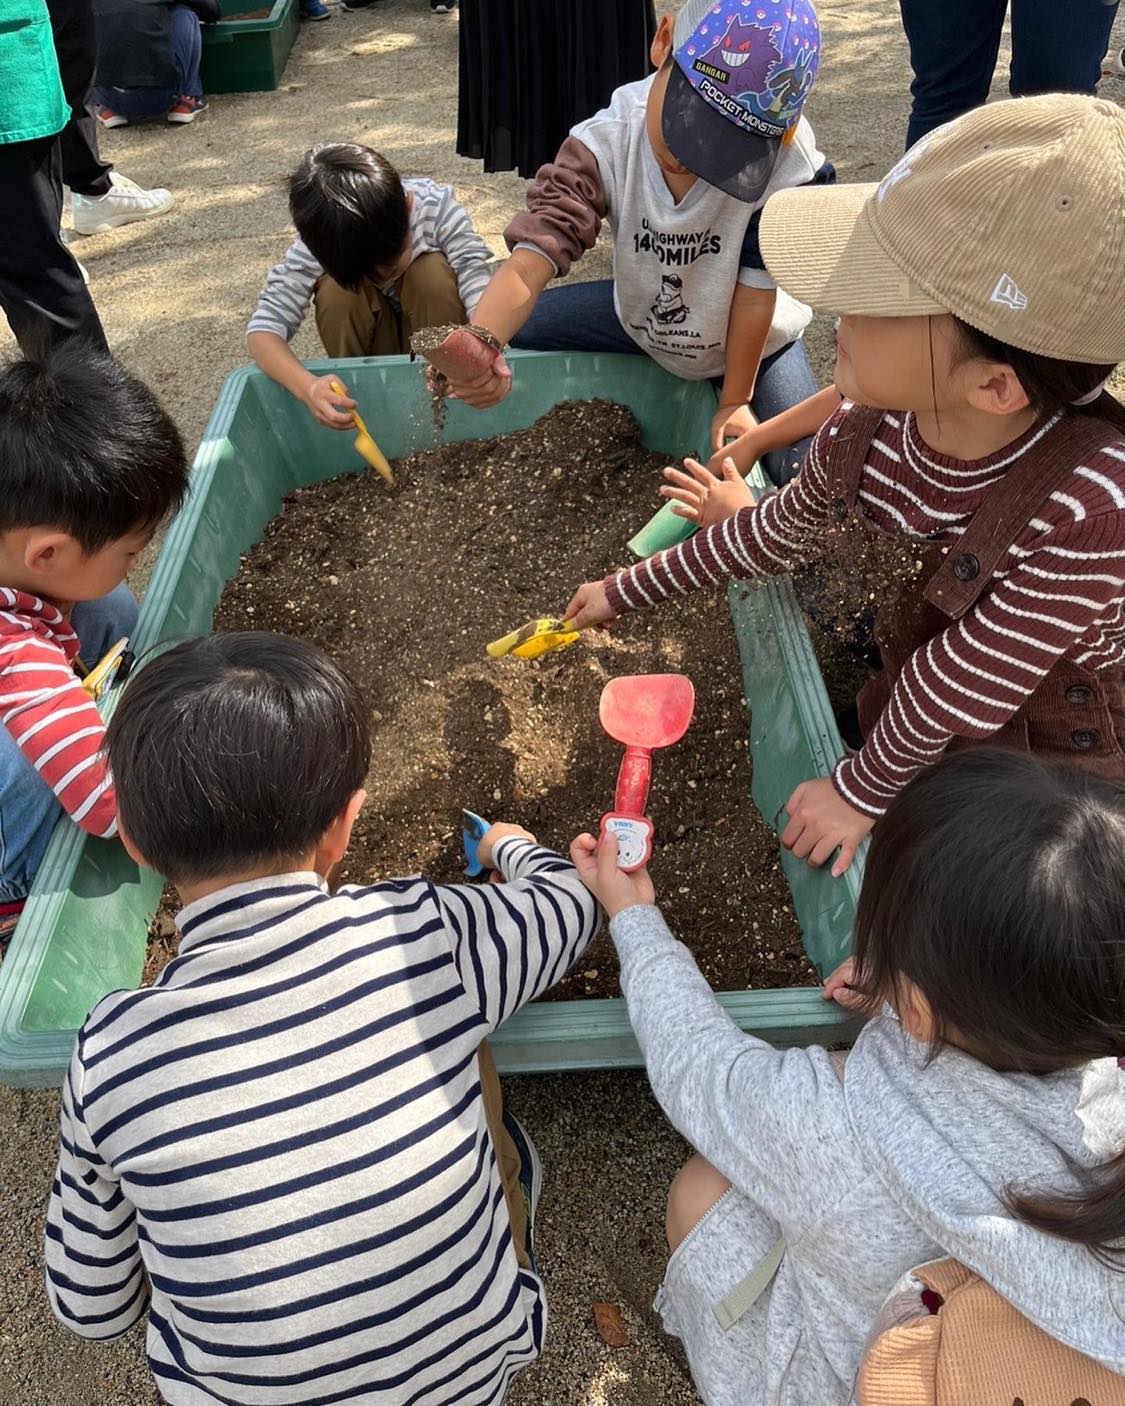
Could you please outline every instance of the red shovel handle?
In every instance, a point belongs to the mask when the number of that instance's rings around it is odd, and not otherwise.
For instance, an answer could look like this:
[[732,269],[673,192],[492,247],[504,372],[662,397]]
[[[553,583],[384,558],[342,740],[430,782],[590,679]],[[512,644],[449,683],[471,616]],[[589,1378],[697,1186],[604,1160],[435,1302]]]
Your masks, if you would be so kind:
[[463,327],[452,331],[437,347],[422,351],[422,355],[437,371],[455,383],[474,380],[485,374],[489,370],[499,354],[479,337]]
[[616,784],[614,809],[617,813],[641,817],[645,814],[651,773],[651,749],[627,744],[620,766]]

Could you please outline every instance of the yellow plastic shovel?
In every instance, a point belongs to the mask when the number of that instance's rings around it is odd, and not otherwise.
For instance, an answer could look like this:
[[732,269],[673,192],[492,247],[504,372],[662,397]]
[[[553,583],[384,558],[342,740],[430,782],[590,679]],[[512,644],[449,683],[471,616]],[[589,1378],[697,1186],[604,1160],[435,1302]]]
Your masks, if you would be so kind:
[[[365,423],[358,411],[352,411],[352,418],[357,432],[353,447],[367,463],[380,474],[389,485],[394,486],[394,474],[388,461],[369,432]],[[339,381],[333,380],[330,388],[339,395],[346,397],[347,393]]]

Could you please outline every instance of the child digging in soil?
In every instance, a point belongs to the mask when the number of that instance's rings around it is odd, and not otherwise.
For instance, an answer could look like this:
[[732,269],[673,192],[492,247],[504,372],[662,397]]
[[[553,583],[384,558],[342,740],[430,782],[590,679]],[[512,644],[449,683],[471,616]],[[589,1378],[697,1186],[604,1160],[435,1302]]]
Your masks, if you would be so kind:
[[303,402],[322,425],[339,430],[353,429],[354,401],[331,388],[338,374],[317,377],[305,368],[288,347],[312,301],[318,330],[329,358],[393,355],[409,351],[411,335],[419,329],[467,322],[488,282],[490,253],[449,187],[421,178],[403,180],[383,155],[356,143],[329,143],[310,148],[290,180],[289,205],[298,238],[268,276],[247,329],[247,348],[259,367]]
[[820,1048],[779,1050],[739,1030],[714,998],[689,952],[666,928],[646,872],[621,874],[614,845],[581,835],[571,849],[580,874],[609,914],[629,1011],[655,1095],[672,1122],[696,1150],[668,1193],[667,1231],[671,1257],[657,1302],[667,1331],[682,1338],[698,1389],[709,1406],[847,1406],[867,1335],[883,1303],[911,1268],[948,1255],[972,1270],[1044,1333],[1053,1389],[1023,1392],[1032,1354],[1027,1336],[1008,1380],[997,1366],[1014,1360],[978,1331],[971,1380],[938,1393],[888,1389],[860,1401],[1121,1403],[1124,1394],[1125,1322],[1125,1093],[1117,1055],[1125,1048],[1125,790],[1112,782],[997,749],[979,749],[946,759],[895,797],[873,838],[856,916],[852,998],[873,1016],[846,1059]]
[[123,581],[160,522],[179,505],[187,489],[188,470],[179,433],[150,390],[105,354],[71,340],[42,362],[14,361],[0,373],[0,711],[0,949],[15,926],[57,820],[65,813],[86,832],[103,837],[116,833],[116,800],[101,753],[104,731],[98,710],[74,669],[79,662],[91,667],[120,639],[133,633],[137,605]]
[[438,888],[421,876],[329,892],[328,878],[346,850],[370,761],[369,712],[351,681],[317,648],[284,636],[250,631],[187,641],[145,666],[128,686],[109,728],[107,754],[117,782],[123,844],[170,879],[182,899],[180,953],[150,988],[107,995],[80,1030],[63,1097],[61,1153],[46,1229],[48,1290],[59,1319],[86,1338],[116,1337],[149,1310],[148,1357],[164,1400],[188,1403],[499,1402],[513,1373],[539,1356],[546,1310],[530,1238],[540,1178],[534,1146],[503,1107],[485,1037],[558,978],[592,939],[599,912],[570,865],[515,825],[492,825],[479,844],[479,857],[504,883]]
[[[497,271],[472,319],[491,338],[492,352],[474,351],[485,364],[478,376],[451,381],[451,392],[477,408],[495,404],[508,392],[512,377],[498,349],[506,340],[523,349],[644,353],[680,378],[713,381],[721,388],[710,436],[713,451],[751,426],[753,415],[766,419],[816,391],[801,339],[811,311],[776,288],[760,257],[758,229],[763,204],[771,191],[835,179],[801,110],[816,77],[821,37],[811,0],[766,0],[754,10],[736,0],[687,0],[676,17],[663,16],[651,48],[656,75],[616,90],[608,108],[575,127],[554,161],[540,169],[528,192],[528,207],[504,231],[511,256]],[[593,246],[605,218],[614,231],[614,279],[546,287]],[[796,470],[792,457],[779,453],[766,459],[767,471],[780,483]],[[470,333],[457,333],[448,345],[464,344]]]
[[1116,236],[1125,218],[1125,111],[1097,99],[1055,95],[994,104],[942,128],[909,152],[880,185],[784,192],[768,204],[762,224],[763,253],[780,282],[811,303],[841,315],[834,383],[848,400],[818,433],[799,477],[758,505],[734,475],[720,482],[704,467],[673,478],[673,492],[708,529],[633,568],[579,588],[566,613],[579,626],[592,625],[704,585],[780,573],[829,549],[835,528],[856,520],[867,529],[917,542],[917,575],[877,611],[875,630],[883,667],[857,700],[864,745],[839,763],[832,777],[806,781],[791,796],[783,843],[816,866],[840,850],[832,872],[840,874],[895,795],[947,749],[991,739],[1125,780],[1125,412],[1102,388],[1125,351],[1125,323],[1105,312],[1125,277],[1125,244]]

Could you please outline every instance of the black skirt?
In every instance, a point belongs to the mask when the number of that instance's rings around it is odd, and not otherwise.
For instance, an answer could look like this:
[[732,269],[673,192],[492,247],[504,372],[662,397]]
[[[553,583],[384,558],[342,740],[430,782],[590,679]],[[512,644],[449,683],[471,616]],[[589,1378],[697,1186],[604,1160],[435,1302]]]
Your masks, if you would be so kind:
[[553,157],[572,126],[605,106],[616,87],[644,78],[651,70],[648,52],[655,29],[654,0],[461,0],[457,153],[483,162],[485,171],[516,170],[527,178]]

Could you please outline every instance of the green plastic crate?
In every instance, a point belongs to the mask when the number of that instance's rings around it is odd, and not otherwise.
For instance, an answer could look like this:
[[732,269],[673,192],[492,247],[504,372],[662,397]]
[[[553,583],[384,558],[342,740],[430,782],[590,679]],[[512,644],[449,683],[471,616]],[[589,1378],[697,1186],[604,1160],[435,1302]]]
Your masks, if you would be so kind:
[[[157,877],[138,870],[116,843],[89,839],[68,822],[58,825],[0,975],[0,1080],[21,1086],[60,1083],[76,1030],[92,1005],[108,990],[136,985],[142,966],[147,926],[162,889]],[[221,590],[292,489],[357,469],[349,437],[318,427],[304,408],[258,371],[247,368],[230,375],[222,389],[195,461],[190,499],[168,532],[143,604],[134,647],[140,655],[161,639],[207,632]],[[840,741],[807,636],[787,581],[780,580],[756,589],[735,586],[729,593],[751,709],[755,802],[771,820],[799,781],[825,772],[841,753]],[[515,390],[498,408],[482,413],[451,403],[444,438],[476,439],[526,427],[559,401],[604,396],[628,405],[639,419],[647,446],[673,456],[705,446],[715,399],[708,386],[674,379],[644,357],[516,353]],[[540,1003],[524,1010],[493,1037],[499,1066],[505,1072],[638,1065],[640,1056],[620,998]],[[398,357],[312,364],[318,375],[338,368],[387,455],[394,458],[435,443],[429,400],[417,365]],[[823,973],[847,951],[858,883],[854,866],[840,881],[782,855],[807,951]],[[726,992],[720,998],[740,1026],[788,1042],[844,1039],[845,1022],[813,989]],[[104,709],[111,712],[118,694],[112,691]]]
[[[205,93],[216,94],[274,90],[279,86],[299,29],[300,21],[298,0],[264,0],[258,5],[252,0],[219,0],[224,19],[202,28],[203,44],[201,75]],[[252,11],[265,8],[268,3],[269,14],[252,19],[238,17]]]

